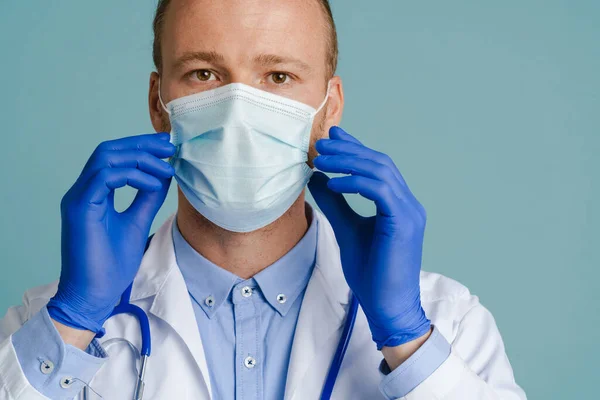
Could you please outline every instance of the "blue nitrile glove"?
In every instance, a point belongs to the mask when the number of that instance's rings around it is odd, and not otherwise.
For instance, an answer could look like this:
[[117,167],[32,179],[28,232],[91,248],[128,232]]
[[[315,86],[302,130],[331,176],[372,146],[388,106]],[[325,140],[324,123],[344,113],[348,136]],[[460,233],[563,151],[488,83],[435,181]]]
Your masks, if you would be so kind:
[[[102,143],[95,150],[75,183],[62,199],[61,205],[62,227],[62,268],[57,292],[48,305],[48,312],[52,318],[70,327],[92,331],[102,336],[104,332],[102,326],[113,310],[121,295],[133,280],[139,268],[152,222],[165,199],[174,171],[171,165],[160,159],[172,156],[176,149],[169,141],[169,133],[160,133],[135,136]],[[116,189],[127,185],[139,190],[129,209],[119,213],[114,208],[114,194]]]
[[[314,166],[324,172],[339,173],[351,175],[329,179],[324,173],[315,172],[308,186],[315,200],[332,225],[340,248],[343,271],[348,284],[367,317],[373,338],[378,348],[398,346],[422,336],[430,330],[430,323],[425,314],[420,301],[420,274],[426,214],[424,209],[411,192],[392,160],[386,155],[367,148],[356,139],[338,127],[331,127],[328,138],[317,141],[316,148],[320,155],[314,159]],[[370,217],[363,217],[353,211],[341,193],[357,193],[376,203],[377,215]]]

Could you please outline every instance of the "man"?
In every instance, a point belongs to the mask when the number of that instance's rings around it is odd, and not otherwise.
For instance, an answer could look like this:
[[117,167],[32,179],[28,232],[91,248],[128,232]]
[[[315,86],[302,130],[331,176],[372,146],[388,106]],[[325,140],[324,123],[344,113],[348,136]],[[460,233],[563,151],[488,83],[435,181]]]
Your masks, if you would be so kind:
[[[354,298],[359,304],[358,315],[333,390],[334,399],[525,399],[525,395],[516,383],[492,315],[460,283],[420,269],[426,214],[389,157],[370,149],[337,126],[341,120],[344,102],[341,78],[335,75],[338,40],[327,0],[161,0],[156,13],[154,55],[157,72],[150,74],[149,111],[157,134],[133,136],[100,144],[62,201],[62,268],[59,283],[27,291],[22,306],[10,309],[2,322],[0,353],[0,399],[68,399],[76,397],[85,385],[105,399],[130,399],[137,381],[130,350],[122,343],[142,346],[138,318],[129,314],[111,315],[124,292],[148,316],[153,345],[145,376],[145,399],[319,399]],[[179,211],[158,230],[145,249],[151,224],[165,197],[173,175],[179,184]],[[358,193],[376,204],[377,214],[367,219],[358,215],[346,204],[342,193]],[[127,184],[139,190],[129,209],[119,214],[113,208],[114,190]],[[304,202],[304,189],[307,183],[323,214]],[[312,166],[322,171],[345,174],[331,180]]]

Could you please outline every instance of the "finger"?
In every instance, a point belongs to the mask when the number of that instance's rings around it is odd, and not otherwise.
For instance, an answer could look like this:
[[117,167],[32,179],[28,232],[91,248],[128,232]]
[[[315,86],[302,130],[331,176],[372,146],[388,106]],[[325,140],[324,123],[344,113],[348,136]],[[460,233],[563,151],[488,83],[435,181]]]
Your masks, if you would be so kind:
[[99,171],[105,168],[135,168],[159,178],[165,178],[172,177],[175,173],[174,169],[170,164],[147,152],[138,150],[124,150],[122,151],[108,150],[94,153],[79,178],[78,183],[82,185]]
[[330,190],[327,184],[330,179],[323,173],[316,171],[313,174],[308,184],[308,187],[315,201],[321,210],[330,222],[334,230],[338,232],[343,232],[350,227],[358,216],[347,203],[343,195]]
[[97,173],[94,177],[89,180],[86,188],[81,199],[93,204],[99,204],[105,201],[108,195],[116,189],[125,186],[130,186],[136,189],[144,191],[149,191],[153,192],[161,189],[162,185],[159,179],[138,169],[128,168],[105,168]]
[[344,140],[355,143],[361,145],[363,144],[357,139],[345,131],[341,128],[337,126],[332,126],[329,131],[329,137],[332,139]]
[[[328,139],[325,138],[317,140],[315,147],[319,154],[326,155],[351,155],[356,156],[368,153],[367,149],[364,145],[344,140],[334,139]],[[365,157],[368,158],[374,158],[372,154],[371,157]]]
[[387,183],[393,189],[395,194],[398,198],[411,199],[414,197],[408,188],[404,186],[398,181],[396,176],[388,166],[372,160],[360,158],[355,156],[335,155],[319,155],[313,161],[316,168],[325,172],[347,174],[358,176],[362,176]]
[[158,133],[154,134],[147,134],[137,135],[108,141],[101,143],[94,152],[133,150],[138,150],[145,151],[160,158],[167,158],[174,154],[175,146],[169,142],[170,136],[168,133]]
[[354,155],[363,158],[373,160],[381,164],[387,165],[394,173],[396,177],[402,185],[407,186],[406,182],[393,161],[388,155],[369,148],[361,144],[345,140],[335,139],[321,139],[316,142],[315,147],[318,153],[324,155]]
[[152,222],[165,200],[168,193],[171,181],[171,178],[161,179],[161,189],[155,192],[139,191],[138,192],[134,200],[130,206],[124,213],[139,222],[141,226],[149,226]]
[[328,183],[328,187],[333,191],[339,193],[356,193],[361,195],[366,198],[375,202],[379,214],[387,216],[394,216],[397,212],[397,204],[400,200],[395,196],[392,189],[386,183],[361,176],[346,176],[348,177],[333,178]]

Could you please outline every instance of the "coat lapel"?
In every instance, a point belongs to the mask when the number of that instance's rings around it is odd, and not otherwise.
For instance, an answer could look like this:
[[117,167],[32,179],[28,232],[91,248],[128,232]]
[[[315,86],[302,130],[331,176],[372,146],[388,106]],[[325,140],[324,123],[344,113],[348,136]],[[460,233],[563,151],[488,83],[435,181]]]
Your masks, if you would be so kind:
[[205,398],[211,399],[211,388],[208,368],[192,305],[185,282],[176,262],[172,237],[172,224],[175,216],[171,216],[160,228],[156,233],[143,259],[132,289],[131,301],[154,295],[153,301],[149,311],[150,313],[166,322],[181,338],[188,348],[201,372],[206,390]]
[[[310,398],[314,398],[316,388],[322,388],[324,382],[341,334],[349,299],[350,292],[342,271],[338,244],[330,224],[324,216],[317,210],[313,209],[318,224],[316,265],[306,290],[300,312],[291,352],[291,356],[286,384],[285,400]],[[310,369],[310,385],[306,385],[305,378]]]

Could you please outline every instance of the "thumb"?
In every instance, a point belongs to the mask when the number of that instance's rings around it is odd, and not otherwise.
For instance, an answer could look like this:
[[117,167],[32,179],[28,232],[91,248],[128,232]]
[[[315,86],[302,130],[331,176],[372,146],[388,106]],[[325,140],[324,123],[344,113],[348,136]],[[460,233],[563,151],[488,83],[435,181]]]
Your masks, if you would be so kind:
[[315,171],[312,176],[308,184],[308,187],[315,201],[321,210],[325,215],[333,227],[334,231],[343,232],[350,227],[353,221],[358,215],[352,209],[342,194],[333,191],[326,185],[331,178],[319,171]]
[[134,218],[143,226],[150,226],[155,217],[165,200],[170,187],[171,178],[167,178],[165,179],[160,179],[162,186],[160,190],[154,192],[142,191],[140,190],[136,195],[134,200],[130,206],[125,212],[129,217]]

